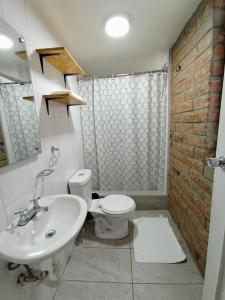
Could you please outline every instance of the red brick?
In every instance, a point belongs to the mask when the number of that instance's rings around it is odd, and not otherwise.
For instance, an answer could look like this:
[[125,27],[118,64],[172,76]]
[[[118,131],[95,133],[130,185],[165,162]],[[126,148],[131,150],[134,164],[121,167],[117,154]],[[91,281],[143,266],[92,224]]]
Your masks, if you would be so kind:
[[204,95],[208,93],[209,93],[210,89],[210,84],[208,79],[206,80],[205,80],[196,84],[195,89],[195,96],[198,97],[202,95]]
[[218,108],[211,108],[210,110],[209,108],[208,115],[208,121],[212,121],[216,122],[214,121],[219,121],[220,109]]
[[194,82],[196,83],[204,80],[210,77],[211,75],[211,63],[206,63],[208,64],[204,64],[198,71],[197,69],[195,73],[194,74]]
[[209,91],[213,93],[221,93],[222,91],[223,81],[220,79],[210,79],[209,84]]
[[193,108],[193,101],[191,100],[192,101],[188,101],[176,104],[175,107],[175,113],[185,112],[187,111],[191,111]]
[[185,91],[184,95],[184,99],[186,100],[193,99],[191,98],[195,97],[195,87],[193,86],[191,87]]
[[190,157],[193,157],[194,155],[194,147],[190,145],[188,145],[181,143],[173,142],[172,148],[173,148],[178,151],[180,151],[180,152],[185,154]]
[[207,193],[211,195],[212,191],[212,183],[209,181],[203,176],[197,172],[193,170],[190,170],[189,174],[192,181],[193,181],[201,188]]
[[224,59],[225,54],[225,50],[223,46],[221,45],[216,45],[215,47],[214,45],[213,52],[213,60],[220,60]]
[[208,109],[201,109],[203,110],[199,110],[191,112],[184,113],[173,115],[171,119],[173,123],[174,122],[191,122],[189,123],[198,122],[203,122],[208,120]]
[[173,149],[171,149],[171,155],[172,155],[183,163],[189,168],[192,168],[196,170],[201,173],[203,173],[204,163],[196,159],[189,157],[180,152]]
[[205,136],[195,135],[183,135],[183,143],[192,145],[202,148],[206,148],[206,146],[207,140]]
[[198,135],[205,136],[207,135],[207,131],[208,123],[195,123],[194,126],[194,134]]
[[[204,273],[206,261],[212,190],[213,172],[206,166],[206,158],[210,155],[215,155],[223,78],[225,54],[224,38],[225,32],[224,24],[225,18],[225,0],[202,1],[172,48],[171,55],[171,92],[172,96],[171,103],[171,128],[170,176],[169,185],[169,209],[179,227],[193,254],[202,273]],[[181,64],[181,70],[176,72],[176,64]]]
[[206,95],[201,96],[195,99],[194,100],[194,109],[196,110],[204,108],[207,108],[209,105],[210,101],[210,97],[207,93]]
[[220,108],[221,102],[221,93],[217,93],[219,94],[210,94],[209,103],[210,108],[214,108],[216,107]]
[[[193,133],[194,125],[193,123],[176,123],[175,126],[175,131],[180,133],[184,132],[189,133]],[[172,124],[174,124],[173,122]]]
[[195,157],[195,158],[199,160],[204,161],[205,157],[205,150],[201,148],[196,148],[194,149]]
[[221,61],[213,61],[210,66],[211,77],[212,76],[222,76],[223,78],[224,70],[224,62],[220,60]]
[[200,211],[199,210],[199,209],[192,204],[189,204],[188,211],[188,215],[191,220],[193,225],[197,227],[199,227],[199,224],[201,224],[204,228],[205,224],[205,219],[204,214]]
[[217,135],[218,129],[218,122],[208,122],[207,127],[207,136],[210,136],[208,137],[215,135]]

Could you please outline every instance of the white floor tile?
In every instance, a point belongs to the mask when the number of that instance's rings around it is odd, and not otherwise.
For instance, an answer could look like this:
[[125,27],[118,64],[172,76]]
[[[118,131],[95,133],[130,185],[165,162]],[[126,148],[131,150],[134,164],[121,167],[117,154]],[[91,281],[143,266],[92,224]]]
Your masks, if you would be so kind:
[[92,248],[74,248],[73,252],[65,271],[64,275],[64,279],[67,280],[95,281],[110,282],[118,282],[131,283],[131,278],[130,249],[114,249]]
[[54,300],[113,300],[118,299],[123,300],[132,300],[132,284],[105,283],[88,282],[77,282],[72,281],[68,282],[64,282],[62,286],[57,290]]
[[135,284],[134,287],[134,300],[201,300],[202,294],[202,286],[201,284],[191,285],[163,285],[141,284]]
[[135,283],[172,283],[176,284],[177,283],[181,284],[192,283],[202,283],[203,281],[202,277],[194,261],[190,254],[185,253],[187,256],[187,261],[182,263],[174,264],[168,264],[146,263],[139,263],[135,261],[134,252],[132,249],[132,259],[133,281]]

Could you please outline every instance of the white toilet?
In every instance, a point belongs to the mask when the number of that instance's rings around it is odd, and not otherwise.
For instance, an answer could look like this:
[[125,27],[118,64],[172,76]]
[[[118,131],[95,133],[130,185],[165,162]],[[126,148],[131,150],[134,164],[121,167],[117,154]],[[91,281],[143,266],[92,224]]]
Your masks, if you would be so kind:
[[78,171],[71,177],[69,181],[69,185],[70,193],[81,197],[87,202],[88,210],[94,218],[95,224],[95,233],[98,238],[107,239],[120,239],[128,235],[128,223],[130,215],[133,213],[136,207],[135,203],[133,199],[127,196],[123,195],[110,195],[103,198],[97,199],[92,199],[92,194],[91,181],[92,173],[90,169],[83,169]]

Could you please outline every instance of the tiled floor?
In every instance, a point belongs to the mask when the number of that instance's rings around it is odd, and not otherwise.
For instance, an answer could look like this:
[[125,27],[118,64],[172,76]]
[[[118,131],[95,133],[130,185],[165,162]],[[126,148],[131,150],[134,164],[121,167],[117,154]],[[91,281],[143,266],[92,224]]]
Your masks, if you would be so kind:
[[162,215],[168,217],[171,225],[187,257],[187,262],[178,264],[157,264],[137,263],[134,259],[134,253],[132,239],[132,227],[128,238],[118,241],[99,240],[95,238],[93,228],[93,222],[90,222],[85,225],[85,229],[83,242],[78,244],[73,250],[72,255],[64,273],[64,282],[57,291],[55,296],[55,300],[113,300],[117,299],[124,300],[201,300],[202,288],[203,280],[178,229],[172,219],[168,211],[164,210],[158,211],[135,211],[135,217],[148,216],[157,216]]

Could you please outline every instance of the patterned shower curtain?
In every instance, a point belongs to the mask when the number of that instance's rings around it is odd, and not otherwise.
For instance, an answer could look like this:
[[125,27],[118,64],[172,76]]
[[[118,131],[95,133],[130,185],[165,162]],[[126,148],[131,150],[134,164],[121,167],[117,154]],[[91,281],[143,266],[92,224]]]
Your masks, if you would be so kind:
[[157,191],[163,190],[164,184],[166,133],[167,89],[167,73],[163,72],[107,78],[79,79],[79,92],[81,96],[88,100],[88,105],[81,108],[82,129],[83,133],[84,151],[86,168],[90,168],[93,173],[93,189],[101,191],[122,191],[129,192],[133,191],[138,192],[158,190]]
[[2,103],[2,107],[7,123],[7,130],[10,137],[11,147],[10,155],[9,160],[10,163],[15,162],[35,156],[37,152],[37,149],[40,149],[39,138],[39,134],[37,122],[36,115],[35,105],[33,101],[27,101],[23,100],[23,96],[29,96],[33,95],[33,91],[32,84],[26,84],[22,85],[13,83],[14,84],[0,84],[0,100]]

